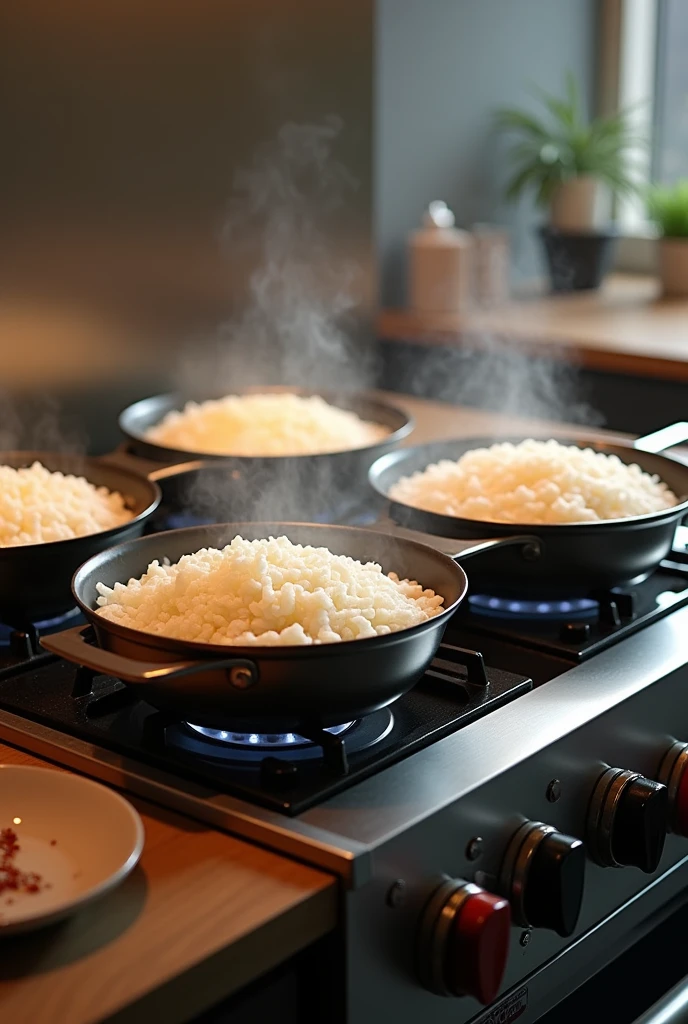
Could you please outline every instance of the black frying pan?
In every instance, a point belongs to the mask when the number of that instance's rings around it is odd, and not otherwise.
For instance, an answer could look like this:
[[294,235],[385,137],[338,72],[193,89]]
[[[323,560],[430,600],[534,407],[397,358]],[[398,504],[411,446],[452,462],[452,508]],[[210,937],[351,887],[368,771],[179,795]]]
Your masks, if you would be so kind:
[[195,515],[217,519],[218,507],[224,520],[315,519],[332,514],[346,499],[359,494],[371,464],[385,453],[394,449],[413,429],[413,420],[401,410],[364,394],[316,391],[287,387],[255,387],[230,390],[231,394],[266,393],[293,393],[303,396],[318,395],[331,405],[354,412],[362,419],[389,427],[390,434],[369,446],[329,453],[267,457],[223,456],[172,448],[150,441],[145,433],[172,410],[181,410],[187,401],[222,397],[227,391],[214,394],[160,395],[144,399],[128,407],[120,414],[119,425],[127,440],[128,451],[139,457],[165,465],[196,459],[204,460],[206,467],[201,478],[190,475],[166,481],[163,487],[166,505],[173,511],[192,511]]
[[[116,677],[137,688],[145,701],[180,718],[211,728],[250,726],[252,730],[280,733],[299,730],[300,725],[324,727],[344,723],[392,703],[416,683],[436,653],[448,620],[466,595],[467,581],[463,570],[447,556],[414,540],[400,540],[362,528],[278,523],[236,523],[175,530],[135,540],[92,556],[75,574],[72,587],[77,602],[95,630],[98,646],[88,644],[80,627],[44,638],[43,646],[69,660]],[[203,644],[171,639],[126,628],[96,614],[97,582],[109,585],[142,575],[151,561],[168,557],[172,562],[205,546],[221,547],[238,534],[247,539],[286,535],[294,542],[328,547],[334,554],[347,554],[362,561],[377,560],[385,570],[416,580],[444,596],[444,611],[422,624],[387,635],[346,642],[305,647],[243,647]]]
[[48,470],[83,476],[91,483],[121,493],[134,518],[121,526],[82,537],[46,543],[6,547],[0,546],[0,621],[12,626],[25,627],[30,623],[60,615],[74,606],[69,582],[77,566],[93,555],[121,541],[140,536],[146,522],[156,509],[162,495],[157,484],[140,474],[127,469],[108,465],[95,458],[49,452],[15,451],[0,453],[0,464],[16,468],[27,467],[37,460]]
[[466,519],[429,512],[389,499],[389,492],[396,481],[443,459],[458,460],[466,451],[504,441],[519,443],[524,437],[472,437],[412,447],[385,455],[370,468],[369,481],[378,494],[386,498],[391,519],[402,527],[443,538],[435,541],[444,551],[460,559],[476,556],[471,565],[471,588],[492,595],[518,596],[531,592],[544,598],[571,597],[626,584],[650,574],[670,552],[676,528],[688,511],[688,466],[676,459],[656,453],[688,439],[688,424],[680,423],[628,445],[556,437],[561,442],[616,455],[624,462],[637,464],[646,472],[658,475],[680,499],[679,504],[661,512],[612,521],[554,525],[509,524]]

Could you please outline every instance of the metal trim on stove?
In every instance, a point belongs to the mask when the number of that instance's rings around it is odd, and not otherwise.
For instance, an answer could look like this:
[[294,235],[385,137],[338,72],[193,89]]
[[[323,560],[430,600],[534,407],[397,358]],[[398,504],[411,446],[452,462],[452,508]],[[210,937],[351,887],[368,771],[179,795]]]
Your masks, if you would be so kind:
[[[575,666],[547,684],[538,687],[459,731],[357,785],[354,794],[342,793],[303,814],[299,820],[315,827],[328,828],[336,820],[338,833],[375,849],[394,838],[399,832],[417,825],[482,785],[533,756],[663,678],[685,667],[688,632],[688,607],[684,607],[587,662]],[[383,803],[380,798],[383,785],[388,798]],[[390,794],[403,794],[403,800],[390,799]]]

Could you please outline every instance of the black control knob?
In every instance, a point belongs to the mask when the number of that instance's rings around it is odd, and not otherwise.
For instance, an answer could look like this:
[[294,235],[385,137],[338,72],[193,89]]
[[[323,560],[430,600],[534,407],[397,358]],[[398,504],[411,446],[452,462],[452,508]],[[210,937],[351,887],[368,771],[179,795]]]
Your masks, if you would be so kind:
[[587,827],[589,852],[593,860],[604,866],[634,866],[650,874],[657,869],[662,855],[668,824],[668,793],[665,786],[633,772],[609,768],[598,778],[589,806]]
[[656,780],[666,785],[669,804],[670,830],[679,836],[688,837],[688,743],[676,741],[667,750],[660,763]]
[[511,838],[500,870],[499,889],[511,902],[514,921],[525,927],[541,927],[554,931],[563,937],[570,936],[575,930],[583,897],[586,853],[583,842],[576,838],[559,832],[551,826],[538,822],[525,822]]

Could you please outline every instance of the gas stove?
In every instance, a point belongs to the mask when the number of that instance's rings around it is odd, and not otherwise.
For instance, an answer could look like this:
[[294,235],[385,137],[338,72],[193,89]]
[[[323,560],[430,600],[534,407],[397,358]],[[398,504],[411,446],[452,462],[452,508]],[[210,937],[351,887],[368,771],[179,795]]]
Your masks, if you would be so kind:
[[[431,668],[413,691],[381,712],[325,731],[271,736],[245,728],[210,731],[170,718],[132,697],[132,689],[40,652],[32,628],[0,634],[0,738],[338,875],[342,886],[344,963],[339,979],[343,1020],[365,1024],[389,1013],[406,1022],[422,1016],[431,1024],[539,1020],[568,994],[683,906],[688,888],[688,732],[688,559],[682,530],[671,555],[652,576],[627,587],[555,604],[528,598],[508,600],[473,593],[450,624]],[[78,620],[39,625],[41,629],[65,628]]]
[[137,699],[134,690],[113,679],[101,677],[60,660],[27,659],[22,670],[11,675],[0,685],[0,708],[126,756],[138,758],[150,765],[292,817],[447,735],[527,691],[533,683],[527,678],[497,669],[486,670],[481,654],[444,642],[427,673],[414,690],[392,705],[360,720],[303,736],[292,733],[277,735],[231,730],[211,730],[172,718]]

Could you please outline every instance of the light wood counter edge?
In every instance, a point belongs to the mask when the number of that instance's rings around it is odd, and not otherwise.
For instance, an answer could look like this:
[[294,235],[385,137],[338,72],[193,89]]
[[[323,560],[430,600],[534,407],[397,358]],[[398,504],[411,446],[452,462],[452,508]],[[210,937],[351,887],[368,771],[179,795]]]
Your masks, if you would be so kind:
[[435,314],[420,315],[405,309],[382,310],[377,317],[377,337],[383,341],[398,341],[429,345],[469,346],[483,334],[491,334],[513,340],[526,353],[570,362],[597,370],[672,380],[688,380],[688,301],[659,299],[656,279],[636,275],[612,275],[599,292],[515,299],[499,309],[455,315]]
[[[42,932],[0,940],[0,1019],[35,1024],[135,1024],[164,1019],[167,1024],[182,1024],[233,993],[336,928],[338,905],[337,881],[330,876],[165,811],[139,799],[128,797],[141,814],[146,832],[146,843],[140,864],[121,886],[63,924]],[[0,744],[0,763],[28,764],[66,770],[5,744]]]

